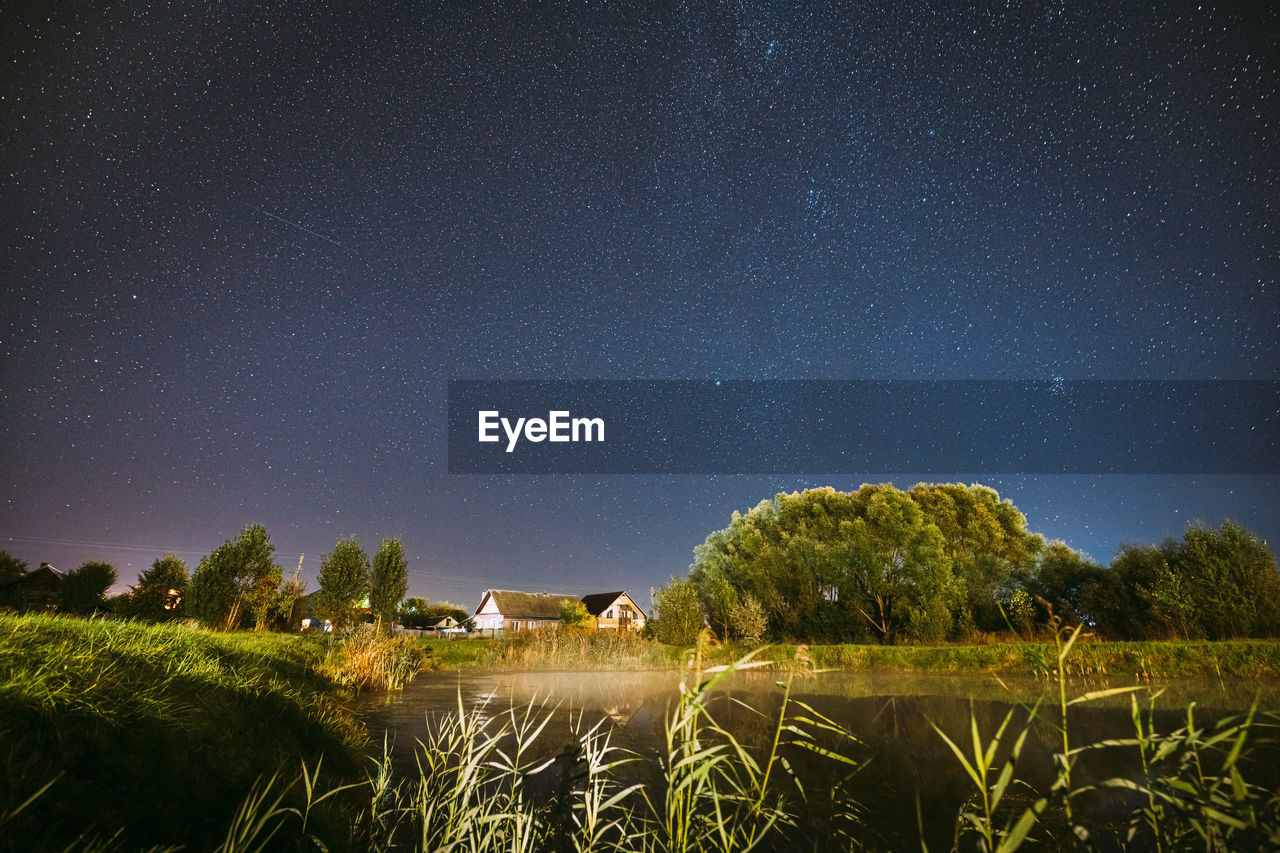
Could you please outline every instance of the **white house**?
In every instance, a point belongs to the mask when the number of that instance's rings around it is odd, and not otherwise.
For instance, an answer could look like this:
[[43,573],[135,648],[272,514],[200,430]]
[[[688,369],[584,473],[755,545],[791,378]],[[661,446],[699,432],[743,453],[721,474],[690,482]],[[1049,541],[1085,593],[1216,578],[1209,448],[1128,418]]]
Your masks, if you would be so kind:
[[640,631],[645,623],[645,613],[625,591],[589,595],[584,597],[568,594],[533,593],[492,589],[485,592],[474,616],[475,629],[482,633],[517,632],[558,625],[560,621],[561,607],[564,602],[583,603],[595,619],[598,629]]
[[636,602],[624,591],[584,595],[582,601],[592,616],[596,617],[599,630],[641,631],[645,625],[646,615]]
[[561,603],[581,601],[578,596],[567,594],[531,593],[517,591],[489,589],[485,592],[473,619],[476,629],[482,633],[514,632],[552,626],[559,623]]

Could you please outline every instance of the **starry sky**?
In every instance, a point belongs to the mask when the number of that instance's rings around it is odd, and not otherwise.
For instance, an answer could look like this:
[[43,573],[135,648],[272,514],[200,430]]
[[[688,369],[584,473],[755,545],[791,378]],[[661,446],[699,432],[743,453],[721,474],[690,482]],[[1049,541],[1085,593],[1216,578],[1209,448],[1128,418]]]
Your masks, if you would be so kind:
[[[447,473],[445,390],[448,379],[1170,379],[1280,379],[1280,294],[1277,247],[1280,8],[1271,3],[775,3],[456,3],[4,4],[0,17],[0,546],[33,564],[108,559],[126,583],[166,550],[195,561],[249,522],[266,524],[283,564],[313,577],[338,536],[402,537],[410,560],[410,594],[475,606],[485,587],[640,593],[688,569],[692,548],[730,516],[781,490],[890,480],[906,488],[931,472],[869,471],[859,476],[484,476]],[[989,476],[978,470],[959,479],[989,483],[1023,509],[1033,529],[1108,561],[1119,543],[1179,535],[1189,520],[1234,517],[1271,542],[1280,540],[1280,478],[1264,476]]]

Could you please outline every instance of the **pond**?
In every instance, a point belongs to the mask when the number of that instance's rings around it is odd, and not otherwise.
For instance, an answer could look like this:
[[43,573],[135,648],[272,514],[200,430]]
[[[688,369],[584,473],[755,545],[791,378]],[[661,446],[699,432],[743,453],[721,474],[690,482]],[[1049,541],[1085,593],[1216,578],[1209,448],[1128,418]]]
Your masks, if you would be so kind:
[[[1047,722],[1031,724],[1015,775],[1028,785],[1014,792],[1019,811],[1054,784],[1053,753],[1061,751],[1061,734],[1048,723],[1058,717],[1056,691],[1043,681],[1001,682],[992,677],[839,671],[793,678],[790,695],[856,735],[857,743],[827,737],[820,742],[866,765],[846,783],[849,767],[808,752],[791,762],[817,810],[833,786],[841,785],[863,809],[858,836],[881,849],[918,849],[922,825],[930,850],[950,849],[958,809],[975,790],[958,760],[933,726],[970,751],[972,719],[977,721],[984,743],[1012,711],[1008,745],[1028,723],[1029,709],[1040,700],[1039,713]],[[425,736],[431,716],[483,704],[491,715],[531,703],[545,706],[552,719],[542,737],[547,755],[559,755],[575,741],[574,731],[604,720],[614,745],[654,760],[635,764],[633,781],[657,782],[656,757],[665,747],[664,722],[679,693],[679,672],[466,672],[427,674],[401,692],[364,697],[358,710],[376,743],[387,737],[395,766],[414,774],[416,740]],[[777,672],[735,672],[709,705],[716,720],[744,741],[763,746],[772,738],[783,695]],[[1157,731],[1170,732],[1186,724],[1186,705],[1194,701],[1197,726],[1248,710],[1258,685],[1182,682],[1149,687],[1164,690],[1154,705]],[[1134,736],[1128,695],[1102,699],[1072,707],[1068,733],[1074,746]],[[1116,777],[1137,778],[1141,771],[1136,747],[1105,748],[1086,754],[1073,771],[1073,787]],[[1250,780],[1275,787],[1280,750],[1260,740],[1255,745]],[[1094,825],[1123,826],[1124,800],[1115,796],[1080,801]],[[1073,686],[1070,696],[1115,685],[1100,682]],[[1279,706],[1273,693],[1259,697],[1260,710],[1275,711]],[[1139,699],[1145,708],[1149,691],[1144,687]]]

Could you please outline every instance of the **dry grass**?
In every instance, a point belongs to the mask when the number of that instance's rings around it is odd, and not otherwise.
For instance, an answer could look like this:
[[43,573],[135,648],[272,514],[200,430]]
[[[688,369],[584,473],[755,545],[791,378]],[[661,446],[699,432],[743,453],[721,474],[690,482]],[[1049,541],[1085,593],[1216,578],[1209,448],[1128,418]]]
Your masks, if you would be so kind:
[[482,658],[481,663],[494,669],[543,670],[605,669],[645,670],[670,669],[680,666],[680,650],[641,638],[636,634],[621,632],[586,632],[570,629],[551,628],[534,631],[516,633],[491,643]]
[[370,687],[398,690],[411,681],[426,665],[430,656],[421,644],[408,637],[394,637],[381,632],[373,625],[366,624],[355,627],[337,639],[317,668],[319,672],[337,684],[348,687]]

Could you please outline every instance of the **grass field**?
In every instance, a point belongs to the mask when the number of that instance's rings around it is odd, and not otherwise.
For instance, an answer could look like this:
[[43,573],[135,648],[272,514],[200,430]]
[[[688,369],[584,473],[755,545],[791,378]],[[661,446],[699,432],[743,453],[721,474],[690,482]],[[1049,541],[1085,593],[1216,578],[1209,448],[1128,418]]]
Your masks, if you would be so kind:
[[[339,775],[356,770],[365,741],[364,731],[339,707],[333,682],[316,671],[326,658],[324,640],[287,635],[210,633],[176,625],[154,625],[29,615],[0,617],[0,758],[6,771],[0,779],[0,837],[17,849],[56,849],[84,832],[89,819],[103,838],[127,825],[127,849],[150,843],[197,843],[223,831],[254,779],[283,765],[295,773],[300,760],[316,761],[323,752],[326,766]],[[16,817],[6,820],[4,815],[52,780],[50,788]]]

